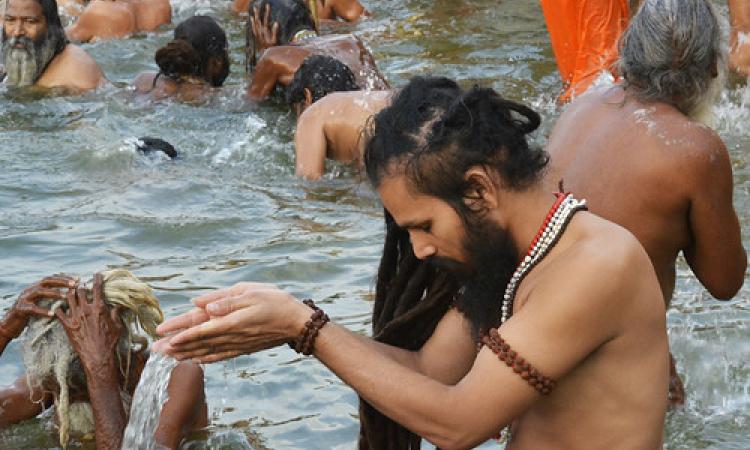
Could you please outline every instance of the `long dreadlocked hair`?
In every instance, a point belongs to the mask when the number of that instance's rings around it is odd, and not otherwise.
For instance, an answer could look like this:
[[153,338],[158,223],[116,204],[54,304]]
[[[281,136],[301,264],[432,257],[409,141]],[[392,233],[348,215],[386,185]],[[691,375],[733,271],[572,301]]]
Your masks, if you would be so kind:
[[[71,431],[93,431],[93,414],[89,405],[70,403],[71,387],[86,391],[86,382],[81,361],[69,342],[62,324],[55,318],[32,317],[25,331],[23,347],[23,357],[28,384],[32,391],[46,392],[44,381],[53,376],[60,390],[52,392],[59,422],[59,437],[62,448],[67,448]],[[157,339],[156,327],[164,318],[159,302],[148,285],[126,270],[119,269],[102,272],[105,303],[111,307],[117,306],[121,308],[120,319],[125,329],[115,350],[120,370],[125,380],[129,379],[132,352],[144,350],[148,344],[148,336]],[[39,305],[66,308],[63,302],[44,300]],[[130,396],[123,387],[121,394],[128,412]],[[41,399],[31,398],[35,402]]]
[[[433,333],[439,321],[445,314],[458,290],[458,285],[449,275],[440,272],[431,265],[415,257],[407,231],[399,227],[389,213],[385,211],[386,237],[376,283],[376,296],[373,314],[373,337],[378,341],[412,351],[419,350]],[[423,144],[424,129],[444,113],[461,91],[456,83],[446,78],[428,78],[416,77],[393,97],[390,106],[370,120],[366,129],[365,159],[367,171],[380,175],[382,166],[392,159],[398,159],[399,153]],[[385,416],[360,398],[360,450],[411,450],[420,448],[421,438]],[[377,177],[369,176],[373,186],[378,187]]]
[[[407,232],[396,224],[391,215],[385,210],[386,237],[376,283],[376,295],[373,316],[373,336],[375,340],[412,351],[419,350],[433,333],[438,323],[448,310],[459,286],[446,274],[439,272],[432,266],[416,258]],[[360,429],[359,450],[411,450],[420,448],[421,438],[385,416],[360,398]]]

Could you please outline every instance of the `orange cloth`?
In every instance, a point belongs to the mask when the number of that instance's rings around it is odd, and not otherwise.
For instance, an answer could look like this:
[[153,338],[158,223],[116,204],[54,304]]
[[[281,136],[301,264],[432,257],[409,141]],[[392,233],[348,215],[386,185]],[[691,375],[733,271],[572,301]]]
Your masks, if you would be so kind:
[[609,69],[618,57],[618,39],[627,26],[629,15],[627,0],[541,0],[542,7],[555,56],[565,89],[559,100],[567,102],[572,94],[578,95],[584,92],[593,82],[602,70]]

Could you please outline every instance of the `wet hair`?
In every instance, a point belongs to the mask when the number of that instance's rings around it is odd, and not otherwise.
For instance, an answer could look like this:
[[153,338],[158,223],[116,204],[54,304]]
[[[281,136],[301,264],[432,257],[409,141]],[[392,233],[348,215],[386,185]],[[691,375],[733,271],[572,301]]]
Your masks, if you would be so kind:
[[151,154],[157,152],[162,152],[172,159],[178,158],[178,151],[168,142],[158,138],[148,137],[140,137],[136,143],[136,149],[143,154]]
[[[419,350],[434,332],[438,323],[446,313],[458,291],[458,285],[450,275],[437,269],[426,261],[420,260],[414,255],[408,232],[397,225],[391,215],[385,210],[385,222],[386,234],[382,257],[378,269],[372,325],[372,335],[375,340],[401,348],[413,351]],[[360,423],[359,450],[399,449],[416,450],[420,448],[421,437],[415,434],[384,415],[360,397]]]
[[444,199],[464,218],[467,211],[464,200],[473,185],[465,179],[465,173],[472,167],[481,166],[498,174],[505,189],[522,190],[537,182],[550,159],[543,149],[529,146],[525,136],[537,129],[540,124],[540,115],[524,105],[503,98],[492,89],[475,87],[468,91],[462,91],[448,79],[416,77],[392,98],[391,105],[375,115],[368,127],[368,137],[364,157],[367,174],[376,189],[384,177],[397,171],[406,175],[411,187],[418,192]]
[[264,19],[266,4],[270,7],[269,21],[272,26],[274,22],[278,23],[278,45],[288,45],[299,31],[308,30],[316,30],[316,26],[310,10],[302,0],[254,0],[249,3],[249,14],[247,19],[245,32],[246,38],[246,70],[251,73],[257,63],[258,55],[254,36],[251,25],[251,20],[254,16],[256,6],[260,15],[259,19]]
[[230,64],[226,34],[213,18],[206,16],[193,16],[180,23],[174,31],[174,39],[156,52],[155,60],[160,69],[160,73],[178,81],[183,76],[196,76],[202,78],[214,87],[221,86],[229,73]]
[[[69,42],[68,40],[58,12],[58,6],[56,0],[36,0],[41,7],[43,15],[45,19],[47,28],[47,39],[51,39],[54,43],[54,52],[53,57],[63,51]],[[3,27],[3,41],[6,37],[4,28]],[[6,9],[8,2],[13,1],[14,0],[5,0]]]
[[676,106],[679,110],[688,115],[700,105],[716,77],[717,73],[725,64],[725,48],[721,23],[711,3],[706,0],[644,0],[620,41],[620,58],[616,67],[625,80],[627,89],[643,99],[667,102]]
[[330,93],[338,91],[354,91],[359,89],[353,73],[349,67],[337,59],[324,55],[311,55],[306,58],[295,73],[292,81],[286,90],[286,101],[289,105],[305,101],[304,88],[310,89],[312,95],[312,101],[315,102]]
[[[94,430],[90,408],[75,408],[70,402],[71,388],[85,391],[87,385],[82,363],[69,341],[65,329],[57,318],[31,317],[25,331],[22,356],[26,370],[27,383],[32,392],[51,392],[46,382],[50,377],[57,382],[57,389],[52,392],[60,424],[59,435],[61,446],[66,449],[71,431],[85,432]],[[117,269],[102,272],[105,303],[110,307],[120,307],[119,315],[124,330],[116,347],[116,360],[124,380],[129,380],[132,351],[144,351],[149,345],[148,337],[157,339],[156,326],[163,321],[164,315],[150,287],[127,270]],[[65,301],[41,300],[40,306],[67,309]],[[125,388],[121,386],[123,402],[129,402],[129,396]],[[80,429],[89,425],[93,430]],[[31,397],[32,402],[42,400]]]

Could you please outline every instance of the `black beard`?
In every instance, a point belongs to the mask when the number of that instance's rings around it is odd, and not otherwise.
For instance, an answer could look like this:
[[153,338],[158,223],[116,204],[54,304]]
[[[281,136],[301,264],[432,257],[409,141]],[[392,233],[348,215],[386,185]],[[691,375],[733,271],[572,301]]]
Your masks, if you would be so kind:
[[450,258],[434,257],[429,260],[431,264],[454,275],[462,287],[462,292],[457,301],[457,308],[471,323],[473,339],[477,339],[491,328],[499,325],[501,304],[504,292],[518,264],[518,252],[510,233],[490,220],[469,219],[464,221],[466,230],[466,238],[463,246],[468,259],[467,263],[461,263]]

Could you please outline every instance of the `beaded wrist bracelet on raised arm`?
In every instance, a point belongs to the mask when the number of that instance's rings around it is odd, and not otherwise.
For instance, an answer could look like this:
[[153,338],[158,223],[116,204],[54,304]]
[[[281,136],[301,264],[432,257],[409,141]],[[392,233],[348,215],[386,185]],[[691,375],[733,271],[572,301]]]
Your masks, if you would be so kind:
[[297,352],[307,356],[311,355],[314,350],[314,344],[320,329],[330,320],[326,313],[316,306],[312,299],[304,299],[303,303],[313,309],[313,313],[298,336],[295,341],[287,343],[289,346]]

